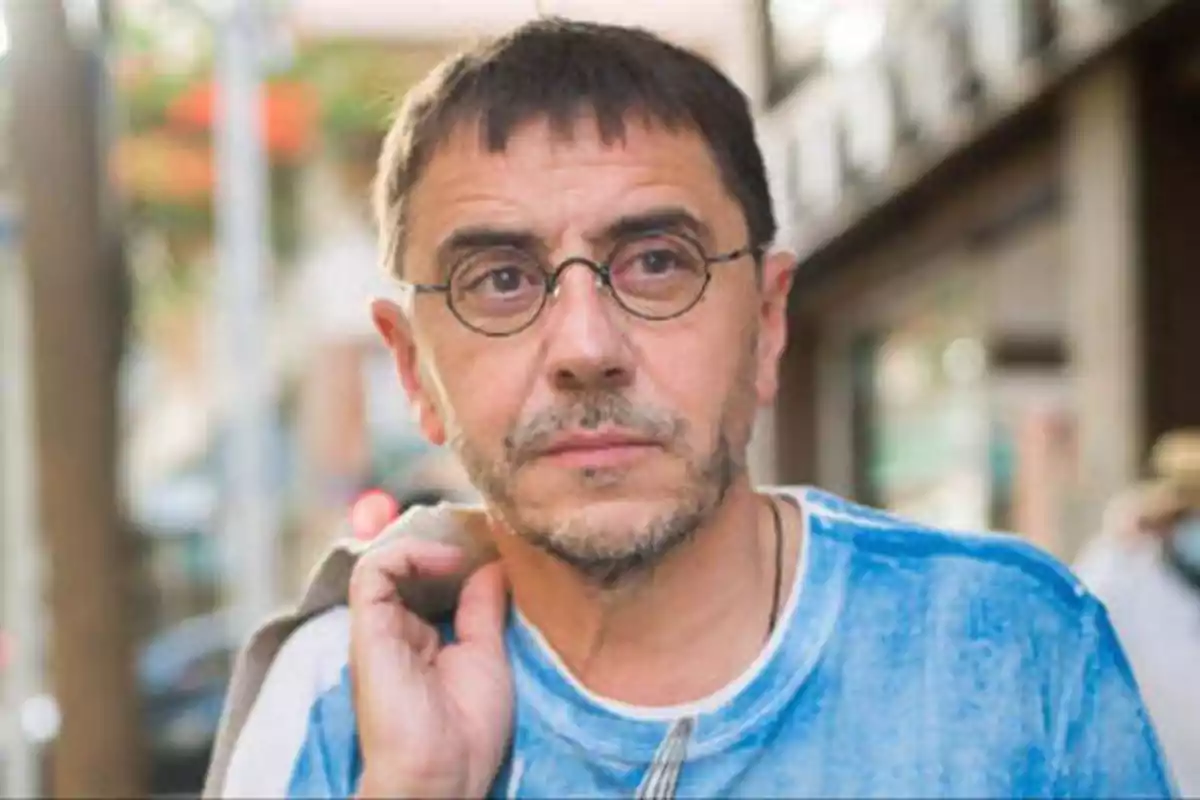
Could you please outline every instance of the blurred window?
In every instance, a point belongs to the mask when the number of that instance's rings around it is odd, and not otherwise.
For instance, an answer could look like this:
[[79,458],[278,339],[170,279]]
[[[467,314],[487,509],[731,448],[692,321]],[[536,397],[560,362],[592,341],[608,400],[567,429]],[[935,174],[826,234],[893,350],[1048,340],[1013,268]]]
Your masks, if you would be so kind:
[[771,38],[770,47],[774,52],[780,67],[785,70],[806,69],[820,61],[823,44],[823,29],[825,21],[837,5],[837,0],[766,0]]
[[[897,0],[762,0],[767,32],[766,51],[770,100],[778,100],[804,79],[826,65],[850,66],[873,56],[882,46],[889,18],[893,13]],[[904,0],[909,3],[921,0]]]
[[974,333],[970,314],[930,309],[880,333],[862,336],[851,352],[855,368],[855,437],[857,441],[857,493],[867,501],[920,521],[958,529],[983,529],[989,527],[989,502],[990,480],[988,410],[986,395],[986,352]]
[[[967,35],[972,3],[989,12],[991,17],[974,14],[981,22],[992,24],[997,15],[1003,19],[1020,17],[1030,29],[1026,37],[1040,40],[1046,37],[1045,27],[1053,22],[1048,15],[1051,7],[1036,0],[1011,0],[1020,7],[1009,8],[1007,0],[813,0],[759,0],[764,22],[764,56],[766,61],[768,103],[779,102],[805,79],[828,67],[835,69],[851,69],[875,58],[885,51],[910,46],[925,50],[927,59],[946,44],[941,40],[949,37],[957,47]],[[965,71],[967,65],[955,63],[950,69]]]

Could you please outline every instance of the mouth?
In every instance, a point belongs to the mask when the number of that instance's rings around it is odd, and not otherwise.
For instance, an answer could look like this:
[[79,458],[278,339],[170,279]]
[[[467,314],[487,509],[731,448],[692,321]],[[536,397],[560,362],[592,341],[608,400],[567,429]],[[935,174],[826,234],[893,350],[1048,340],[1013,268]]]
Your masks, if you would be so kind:
[[597,431],[593,432],[576,432],[557,437],[539,454],[539,458],[565,468],[595,469],[612,468],[626,465],[662,450],[662,445],[657,441],[646,437],[619,431]]

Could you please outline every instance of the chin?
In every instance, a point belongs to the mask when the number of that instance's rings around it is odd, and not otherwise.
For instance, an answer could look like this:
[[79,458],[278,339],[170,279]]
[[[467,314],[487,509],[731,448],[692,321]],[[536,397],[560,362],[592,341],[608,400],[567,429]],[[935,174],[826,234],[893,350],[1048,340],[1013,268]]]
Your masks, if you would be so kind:
[[540,506],[535,513],[523,515],[518,529],[521,534],[558,557],[583,569],[611,575],[620,566],[636,562],[646,565],[654,562],[664,552],[688,537],[699,521],[696,509],[679,503],[678,499],[620,498],[590,499],[563,497],[551,505]]
[[559,527],[566,529],[578,527],[592,530],[617,532],[643,530],[665,517],[673,516],[678,509],[678,503],[664,498],[614,496],[616,497],[570,498],[555,510],[554,515],[560,522]]
[[517,505],[521,514],[531,526],[548,531],[562,531],[581,530],[618,532],[643,528],[666,516],[673,515],[679,502],[660,496],[634,496],[588,492],[560,492]]
[[543,531],[578,528],[617,531],[645,529],[686,510],[697,502],[697,486],[685,463],[673,458],[656,457],[618,468],[562,468],[547,464],[527,471],[516,486],[515,505],[532,517],[536,516]]
[[612,585],[626,575],[640,572],[658,562],[668,552],[687,541],[719,503],[723,490],[703,471],[692,468],[680,458],[650,458],[618,469],[565,468],[537,462],[522,469],[508,491],[497,494],[512,531],[602,584]]

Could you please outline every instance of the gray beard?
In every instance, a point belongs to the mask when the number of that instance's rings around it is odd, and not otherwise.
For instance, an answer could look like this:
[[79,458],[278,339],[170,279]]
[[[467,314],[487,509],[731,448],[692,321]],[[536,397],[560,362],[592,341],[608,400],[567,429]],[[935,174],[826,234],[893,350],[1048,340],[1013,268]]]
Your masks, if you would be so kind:
[[[479,453],[458,433],[450,441],[474,486],[499,510],[514,533],[572,568],[590,584],[607,591],[642,579],[671,552],[688,542],[723,503],[735,480],[745,472],[745,449],[750,429],[740,430],[743,417],[753,420],[754,397],[753,392],[757,331],[748,331],[747,344],[732,395],[726,401],[712,450],[699,459],[687,444],[688,422],[664,411],[637,407],[617,391],[580,392],[569,406],[547,410],[515,428],[505,440],[504,461],[496,462]],[[689,466],[678,505],[649,523],[642,535],[617,548],[607,543],[626,540],[604,535],[605,531],[586,531],[589,535],[571,535],[525,521],[511,491],[515,473],[536,456],[557,433],[573,428],[596,429],[606,424],[641,432],[662,443]],[[623,478],[603,470],[583,470],[579,478],[598,487],[619,481]],[[731,439],[731,431],[737,439],[738,447]]]
[[[701,462],[689,458],[685,494],[675,508],[650,522],[643,533],[627,546],[618,548],[603,546],[614,539],[597,530],[588,536],[565,536],[553,529],[534,525],[524,520],[510,491],[511,476],[526,460],[522,443],[506,442],[511,467],[497,465],[480,456],[458,436],[453,444],[471,481],[500,512],[514,533],[575,570],[586,581],[602,591],[639,581],[670,553],[692,539],[695,533],[720,507],[735,480],[746,469],[743,460],[736,458],[728,437],[721,433],[711,454]],[[596,428],[607,421],[622,422],[631,414],[623,399],[608,396],[588,403],[573,422],[585,428]],[[582,480],[602,485],[619,479],[603,471],[585,470],[581,474]],[[675,453],[680,451],[679,443],[685,441],[683,424],[676,420],[670,427]],[[533,442],[541,441],[539,434],[528,437]],[[643,424],[634,428],[647,430],[648,426]]]
[[605,550],[588,545],[588,540],[565,539],[548,530],[526,527],[516,533],[572,568],[590,584],[607,591],[636,581],[647,574],[669,554],[691,540],[696,532],[718,509],[741,469],[732,456],[727,439],[722,435],[712,456],[702,468],[696,471],[689,484],[695,491],[673,511],[654,520],[647,527],[646,535],[637,539],[632,546],[619,551]]

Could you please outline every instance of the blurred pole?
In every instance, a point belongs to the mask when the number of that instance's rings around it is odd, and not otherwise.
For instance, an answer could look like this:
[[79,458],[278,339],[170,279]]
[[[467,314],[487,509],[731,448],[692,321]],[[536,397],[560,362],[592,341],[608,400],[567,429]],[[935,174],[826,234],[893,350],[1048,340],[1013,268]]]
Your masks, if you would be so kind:
[[218,18],[217,91],[217,136],[218,334],[219,340],[217,376],[223,401],[224,513],[222,539],[230,607],[239,637],[273,610],[278,577],[276,552],[278,523],[275,487],[271,472],[273,425],[272,369],[268,328],[269,199],[268,166],[265,150],[262,80],[263,5],[257,0],[230,0]]
[[38,749],[24,731],[20,712],[27,701],[41,692],[39,653],[41,613],[37,525],[37,463],[34,441],[29,296],[27,282],[20,259],[11,255],[15,225],[11,219],[5,221],[4,241],[0,248],[0,339],[0,459],[0,566],[4,567],[0,579],[3,592],[0,630],[8,635],[11,648],[4,673],[0,746],[0,797],[39,797]]
[[[108,127],[104,115],[104,62],[100,55],[102,36],[97,4],[73,0],[69,19],[62,0],[8,0],[6,7],[11,46],[8,59],[12,85],[12,141],[22,216],[22,248],[29,295],[28,316],[36,420],[25,420],[37,449],[37,516],[45,557],[49,626],[46,653],[61,722],[53,748],[53,784],[42,791],[65,796],[141,796],[143,779],[139,700],[134,673],[136,623],[131,593],[135,550],[119,509],[118,381],[127,301],[119,236],[106,205]],[[47,735],[55,727],[42,718]]]

